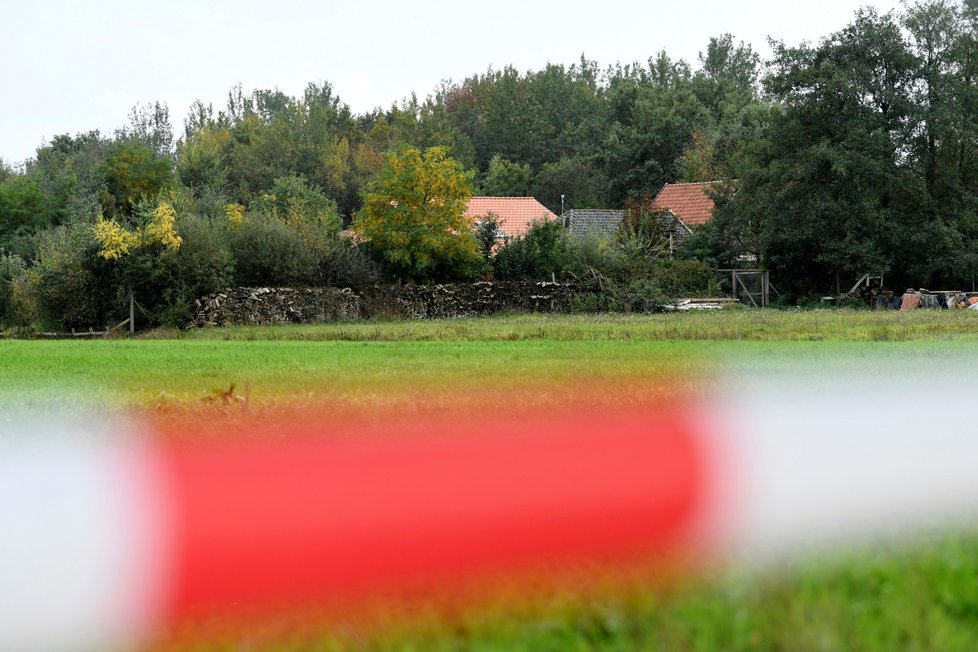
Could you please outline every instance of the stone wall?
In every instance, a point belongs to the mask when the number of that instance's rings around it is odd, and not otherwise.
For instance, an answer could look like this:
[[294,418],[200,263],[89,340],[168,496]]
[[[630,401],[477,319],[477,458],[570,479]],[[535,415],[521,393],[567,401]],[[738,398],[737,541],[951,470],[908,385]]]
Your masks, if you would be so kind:
[[568,312],[574,309],[575,296],[590,291],[573,284],[501,282],[482,282],[469,284],[375,286],[358,295],[349,289],[325,288],[233,288],[196,301],[197,315],[188,327],[309,323],[342,320],[353,320],[381,316],[415,318],[469,317],[505,311],[538,312]]
[[427,285],[405,285],[373,288],[363,294],[365,309],[369,316],[382,315],[418,318],[464,317],[490,314],[502,311],[541,312],[568,312],[573,309],[574,297],[583,291],[579,286],[559,283],[480,282],[467,284]]
[[197,314],[188,327],[243,325],[262,325],[319,322],[362,318],[361,298],[349,289],[325,288],[230,288],[222,292],[195,301]]

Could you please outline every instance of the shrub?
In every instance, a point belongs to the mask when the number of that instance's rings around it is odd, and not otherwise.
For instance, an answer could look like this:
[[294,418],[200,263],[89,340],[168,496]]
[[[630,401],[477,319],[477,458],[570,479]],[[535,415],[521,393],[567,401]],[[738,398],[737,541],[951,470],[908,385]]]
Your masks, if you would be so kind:
[[652,277],[665,294],[672,297],[685,296],[709,296],[715,294],[717,286],[716,272],[705,262],[692,260],[675,260],[665,259],[657,262],[652,272]]
[[475,229],[475,235],[479,248],[484,260],[491,262],[492,257],[495,252],[498,242],[497,237],[500,231],[498,218],[495,214],[490,213],[477,221]]
[[378,282],[380,278],[379,266],[360,248],[351,246],[348,242],[342,241],[330,250],[320,261],[319,278],[322,285],[337,287],[348,287],[359,291]]
[[305,241],[306,245],[318,251],[321,256],[325,256],[334,245],[338,242],[341,228],[341,221],[336,204],[322,193],[317,187],[309,185],[303,176],[284,176],[276,179],[270,191],[261,195],[252,205],[253,212],[262,213],[285,223]]
[[245,286],[269,285],[278,286],[299,286],[316,284],[318,279],[320,256],[303,238],[286,224],[278,219],[259,214],[252,215],[234,231],[232,245],[235,261],[235,283]]
[[176,284],[173,274],[172,258],[180,249],[139,248],[119,262],[105,262],[98,271],[99,285],[106,290],[111,290],[113,298],[107,313],[113,323],[117,323],[128,317],[128,304],[130,290],[138,305],[136,318],[138,327],[155,326],[173,319],[171,310]]
[[182,246],[172,254],[166,262],[171,266],[173,277],[186,292],[194,298],[216,292],[232,284],[234,267],[234,261],[226,227],[219,221],[196,215],[181,216],[177,224],[178,232],[183,241]]
[[15,325],[17,320],[14,309],[14,283],[24,277],[25,267],[23,260],[19,256],[0,251],[0,325],[5,326]]
[[501,248],[493,259],[494,277],[500,280],[527,281],[551,280],[554,276],[564,276],[568,261],[567,236],[563,226],[556,221],[534,223],[525,236],[518,238]]
[[212,219],[197,215],[181,215],[177,222],[177,230],[183,242],[181,247],[165,256],[162,261],[168,270],[167,278],[168,286],[163,288],[160,302],[156,305],[152,321],[160,324],[174,326],[183,325],[191,315],[192,303],[200,297],[220,291],[233,283],[234,261],[223,216]]
[[651,313],[660,311],[668,302],[668,298],[654,280],[645,278],[633,281],[626,285],[612,290],[617,296],[621,311],[632,312]]
[[322,193],[320,189],[310,185],[303,176],[284,176],[276,179],[268,193],[261,194],[252,207],[255,211],[279,218],[284,221],[297,221],[315,223],[328,223],[337,236],[341,226],[336,204]]
[[626,201],[625,214],[616,234],[619,244],[633,256],[650,259],[658,258],[667,250],[668,244],[667,228],[676,219],[669,211],[659,208],[649,194],[645,194],[640,200],[630,199]]
[[96,258],[99,248],[90,225],[75,224],[65,227],[53,227],[37,234],[38,262],[29,270],[26,292],[31,295],[30,301],[36,305],[36,319],[44,326],[66,329],[78,327],[82,328],[102,326],[110,314],[120,315],[122,311],[106,262]]
[[173,204],[179,215],[195,214],[216,220],[223,216],[230,201],[226,193],[209,185],[192,190],[185,187],[173,192],[174,198]]
[[37,321],[38,309],[37,297],[30,283],[30,272],[24,275],[11,280],[10,306],[7,325],[20,329],[31,329]]
[[629,268],[628,261],[625,253],[617,243],[605,235],[598,232],[593,232],[583,235],[566,234],[566,273],[579,280],[585,280],[590,278],[596,273],[614,281],[620,282],[627,277]]

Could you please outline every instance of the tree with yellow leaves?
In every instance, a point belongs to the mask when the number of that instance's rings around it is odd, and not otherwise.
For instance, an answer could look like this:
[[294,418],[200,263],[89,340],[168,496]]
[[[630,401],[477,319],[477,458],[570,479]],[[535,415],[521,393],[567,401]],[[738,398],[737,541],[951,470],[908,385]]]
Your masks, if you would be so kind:
[[172,305],[173,293],[176,289],[177,281],[173,274],[172,258],[184,242],[176,229],[176,211],[170,203],[163,201],[151,209],[144,205],[138,208],[132,220],[138,225],[127,228],[114,219],[107,219],[99,214],[94,229],[94,238],[98,246],[97,257],[108,263],[99,266],[106,279],[113,279],[108,284],[115,287],[119,295],[116,301],[132,298],[148,307],[149,321],[156,321]]
[[121,226],[113,219],[105,219],[100,212],[95,225],[95,238],[100,247],[98,255],[105,260],[119,260],[128,255],[139,243],[139,235]]
[[413,281],[473,277],[482,271],[483,262],[471,223],[464,215],[473,191],[471,175],[441,147],[431,147],[423,153],[415,148],[407,148],[399,155],[389,155],[382,173],[368,188],[363,205],[351,226],[358,239],[382,261],[388,270],[398,277]]
[[100,247],[98,255],[107,260],[120,260],[138,248],[159,245],[166,250],[177,250],[183,242],[175,229],[176,213],[171,204],[164,202],[158,205],[149,216],[147,223],[143,227],[132,230],[126,229],[113,219],[105,219],[102,215],[98,216],[95,227],[95,237]]

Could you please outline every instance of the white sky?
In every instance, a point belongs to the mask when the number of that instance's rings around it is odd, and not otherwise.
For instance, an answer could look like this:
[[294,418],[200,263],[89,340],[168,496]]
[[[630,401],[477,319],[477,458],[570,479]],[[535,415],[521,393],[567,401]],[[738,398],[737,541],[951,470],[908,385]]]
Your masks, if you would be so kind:
[[159,100],[168,103],[177,136],[187,109],[195,98],[223,107],[228,90],[240,81],[246,89],[273,88],[298,95],[309,81],[330,81],[339,97],[357,112],[384,107],[415,92],[423,98],[443,79],[460,79],[493,66],[515,65],[518,70],[539,69],[549,62],[571,64],[584,54],[604,67],[615,62],[644,61],[660,50],[693,63],[710,38],[728,31],[766,57],[768,35],[792,43],[818,39],[848,24],[856,8],[867,3],[886,11],[898,6],[898,0],[754,0],[606,0],[588,2],[509,0],[487,2],[376,0],[369,2],[214,0],[0,0],[0,156],[10,164],[32,156],[36,146],[58,134],[100,129],[105,134],[124,124],[131,105]]

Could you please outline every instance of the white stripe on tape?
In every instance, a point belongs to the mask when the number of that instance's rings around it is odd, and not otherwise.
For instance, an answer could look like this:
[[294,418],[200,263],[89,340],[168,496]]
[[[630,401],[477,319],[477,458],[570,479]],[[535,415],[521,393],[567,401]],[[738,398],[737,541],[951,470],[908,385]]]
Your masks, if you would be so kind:
[[166,543],[159,528],[162,505],[153,495],[152,459],[132,433],[119,432],[119,423],[97,427],[92,420],[57,421],[34,418],[0,423],[0,566],[0,649],[17,651],[124,649],[135,647],[151,626],[164,570],[160,564]]

